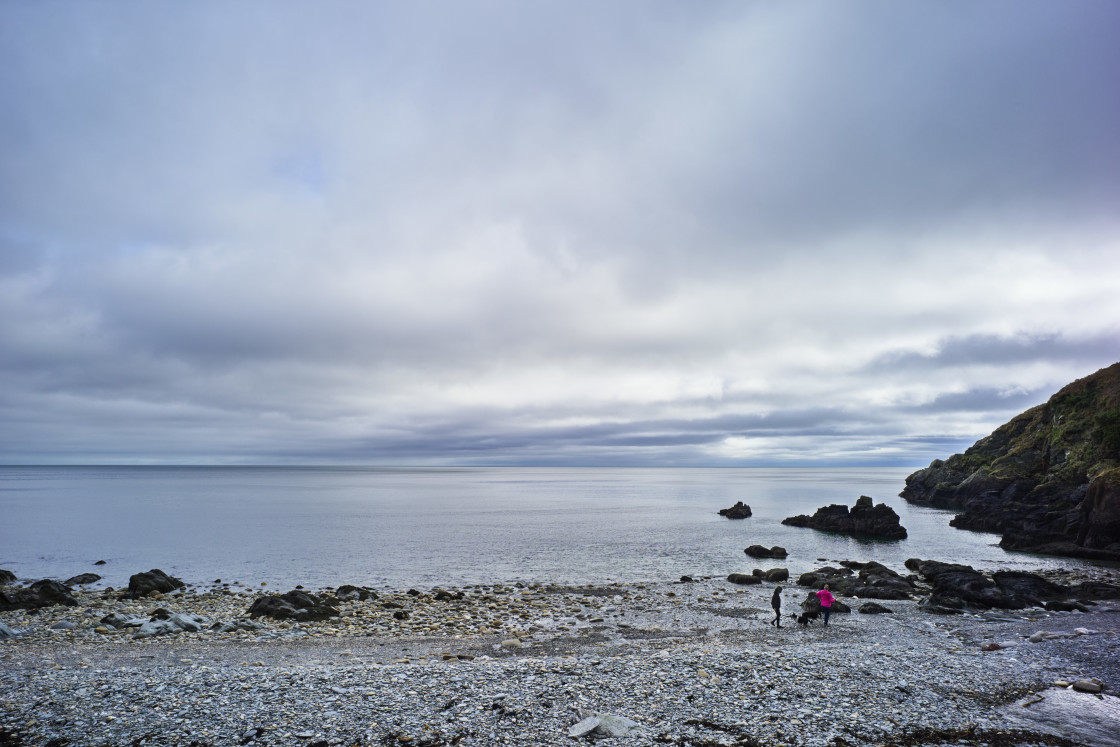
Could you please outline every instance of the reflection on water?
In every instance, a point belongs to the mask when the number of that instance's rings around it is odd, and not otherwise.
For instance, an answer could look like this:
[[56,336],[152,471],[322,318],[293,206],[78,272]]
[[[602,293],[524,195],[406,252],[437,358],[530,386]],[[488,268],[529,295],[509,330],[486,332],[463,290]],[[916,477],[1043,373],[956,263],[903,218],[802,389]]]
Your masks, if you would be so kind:
[[[901,571],[908,557],[949,560],[986,568],[1072,567],[1084,562],[1003,552],[996,536],[951,529],[947,512],[910,506],[897,496],[910,469],[671,469],[477,468],[427,469],[184,467],[1,467],[0,472],[0,565],[23,577],[65,577],[87,571],[100,558],[110,562],[96,569],[109,585],[124,585],[131,573],[158,567],[193,584],[223,579],[288,588],[299,583],[311,588],[347,583],[400,586],[460,585],[514,580],[589,583],[675,579],[684,574],[717,576],[780,565],[795,575],[838,560],[876,560]],[[835,502],[851,506],[861,494],[893,506],[910,536],[899,542],[866,541],[780,525],[781,519]],[[750,544],[781,545],[790,552],[786,561],[757,561],[742,552]],[[753,517],[734,522],[716,514],[740,499],[752,506]]]

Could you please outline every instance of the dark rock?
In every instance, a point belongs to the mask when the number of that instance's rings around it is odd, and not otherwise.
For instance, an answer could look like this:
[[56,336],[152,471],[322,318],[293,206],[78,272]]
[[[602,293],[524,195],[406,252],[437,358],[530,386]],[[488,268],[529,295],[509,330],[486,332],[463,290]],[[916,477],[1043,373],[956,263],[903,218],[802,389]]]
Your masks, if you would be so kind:
[[997,571],[991,574],[993,580],[997,587],[1006,593],[1021,599],[1030,606],[1043,606],[1043,601],[1067,598],[1070,594],[1069,588],[1049,581],[1035,574],[1019,571]]
[[1000,571],[993,574],[991,579],[969,566],[931,561],[916,561],[914,565],[925,579],[931,583],[933,590],[927,605],[957,609],[965,607],[984,609],[1022,609],[1029,606],[1042,606],[1044,599],[1067,598],[1073,594],[1073,589],[1051,583],[1033,574],[1011,571]]
[[149,571],[130,576],[128,591],[121,597],[134,599],[146,596],[154,592],[169,593],[184,588],[185,584],[179,579],[169,576],[159,569],[153,569]]
[[106,565],[108,563],[104,560],[99,560],[94,563],[95,567],[96,566]]
[[762,578],[759,576],[737,573],[732,573],[726,578],[729,582],[740,585],[753,585],[762,583]]
[[743,550],[747,555],[755,558],[764,559],[768,558],[773,559],[782,559],[786,558],[788,554],[784,547],[776,546],[768,548],[759,545],[753,545]]
[[684,575],[679,578],[679,583],[695,583],[695,579],[688,575]]
[[884,503],[874,504],[870,497],[861,496],[851,510],[839,503],[819,508],[813,516],[801,515],[785,518],[781,524],[863,537],[897,540],[906,538],[907,534],[894,510]]
[[955,597],[945,596],[937,597],[936,602],[932,596],[919,601],[918,605],[919,609],[932,614],[950,615],[955,614],[963,614],[967,608],[967,606],[964,601]]
[[752,514],[751,508],[739,500],[734,506],[718,511],[719,515],[724,516],[730,519],[742,519],[750,517]]
[[5,590],[0,590],[0,611],[18,609],[36,610],[45,607],[57,605],[70,606],[78,606],[78,602],[71,594],[70,588],[52,579],[44,579],[31,584],[27,589],[19,589],[9,588]]
[[1113,600],[1120,599],[1120,585],[1112,584],[1101,582],[1084,582],[1071,588],[1071,596],[1084,600]]
[[0,569],[0,586],[6,586],[16,582],[17,578],[13,572],[4,569]]
[[821,589],[827,583],[833,591],[841,595],[868,599],[891,600],[903,600],[910,599],[914,589],[913,581],[874,561],[866,563],[843,561],[841,569],[827,566],[801,575],[797,581],[797,585]]
[[912,503],[959,511],[950,523],[953,527],[1003,534],[1000,544],[1004,549],[1103,560],[1120,560],[1120,362],[1064,387],[1047,402],[1020,414],[965,451],[909,475],[901,496]]
[[463,599],[465,596],[464,592],[460,591],[452,592],[442,589],[434,589],[432,593],[433,597],[436,601],[454,601]]
[[339,600],[348,601],[366,601],[379,598],[377,593],[371,589],[350,585],[342,585],[336,590],[335,595]]
[[403,609],[393,612],[393,618],[397,620],[405,620],[409,619],[410,615],[408,611]]
[[293,590],[279,596],[267,595],[256,599],[248,611],[250,619],[265,616],[280,620],[294,619],[301,622],[327,619],[339,616],[339,611],[313,595],[299,590]]
[[81,574],[64,581],[67,586],[79,586],[97,582],[102,578],[100,575],[89,573]]
[[875,602],[867,602],[860,606],[858,611],[862,614],[872,614],[891,613],[894,611],[889,608]]
[[766,571],[764,575],[764,580],[768,582],[779,582],[786,581],[789,577],[788,569],[784,568],[774,568]]

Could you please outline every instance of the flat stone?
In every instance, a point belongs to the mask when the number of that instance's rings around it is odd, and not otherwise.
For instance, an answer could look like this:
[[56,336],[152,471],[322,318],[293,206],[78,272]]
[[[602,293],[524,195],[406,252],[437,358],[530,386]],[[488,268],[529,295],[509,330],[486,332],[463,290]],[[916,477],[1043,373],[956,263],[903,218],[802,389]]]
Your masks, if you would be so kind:
[[569,728],[567,733],[569,737],[577,738],[585,736],[596,730],[600,724],[600,719],[596,716],[588,716]]

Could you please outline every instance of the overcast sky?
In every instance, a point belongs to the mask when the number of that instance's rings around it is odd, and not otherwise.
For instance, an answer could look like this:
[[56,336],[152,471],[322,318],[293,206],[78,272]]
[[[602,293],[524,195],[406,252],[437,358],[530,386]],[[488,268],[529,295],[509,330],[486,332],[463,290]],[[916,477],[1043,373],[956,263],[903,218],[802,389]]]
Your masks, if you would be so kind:
[[687,465],[922,465],[962,449],[1067,383],[1120,360],[1120,9],[1114,0],[966,2],[275,2],[40,2],[0,1],[0,462]]

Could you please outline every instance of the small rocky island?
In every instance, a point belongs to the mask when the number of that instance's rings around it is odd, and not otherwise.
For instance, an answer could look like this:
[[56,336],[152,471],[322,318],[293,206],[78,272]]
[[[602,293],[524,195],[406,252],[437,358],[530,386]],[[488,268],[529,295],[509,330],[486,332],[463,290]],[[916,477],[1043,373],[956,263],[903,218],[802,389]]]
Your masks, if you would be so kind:
[[749,505],[744,504],[742,501],[737,501],[734,506],[718,511],[719,515],[724,516],[729,519],[743,519],[752,516],[752,511]]
[[885,503],[873,504],[872,498],[862,495],[850,511],[846,505],[834,504],[819,508],[813,516],[801,515],[790,517],[783,520],[781,524],[798,527],[806,527],[822,531],[847,534],[864,537],[895,540],[907,538],[906,529],[901,526],[899,516]]
[[1120,560],[1120,362],[1064,387],[1046,402],[1012,419],[962,453],[935,462],[909,476],[901,496],[911,503],[960,512],[950,523],[953,527],[1003,534],[999,545],[1005,549],[1093,559]]

